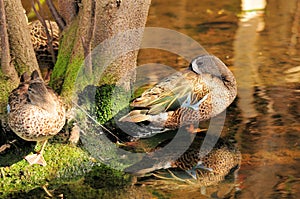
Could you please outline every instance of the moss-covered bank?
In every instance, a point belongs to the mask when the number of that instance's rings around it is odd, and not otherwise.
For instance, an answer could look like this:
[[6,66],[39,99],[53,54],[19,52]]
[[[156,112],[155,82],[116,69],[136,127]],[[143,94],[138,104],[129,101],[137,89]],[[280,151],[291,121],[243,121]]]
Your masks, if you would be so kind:
[[[111,198],[114,194],[117,195],[121,188],[125,187],[131,184],[131,176],[120,171],[127,165],[117,165],[116,145],[105,137],[104,133],[100,139],[98,132],[97,124],[92,124],[97,126],[93,128],[89,125],[85,125],[87,115],[81,116],[79,114],[74,118],[81,126],[88,126],[88,130],[84,129],[86,135],[81,139],[91,138],[79,146],[75,146],[59,139],[63,137],[59,134],[49,141],[44,152],[44,157],[48,166],[32,165],[31,167],[23,157],[38,149],[40,145],[36,146],[36,142],[28,142],[24,141],[9,131],[0,133],[5,139],[0,142],[2,146],[6,143],[9,143],[10,147],[0,153],[0,198],[22,198],[26,196],[30,198],[46,196],[47,194],[42,187],[47,187],[48,190],[55,195],[63,193],[64,196],[71,196],[68,198],[83,198],[84,194],[87,198],[94,198],[95,195]],[[123,96],[127,96],[123,89],[112,85],[104,85],[100,87],[89,85],[81,95],[82,105],[87,103],[90,108],[86,110],[91,114],[98,116],[98,121],[102,124],[109,120],[121,109],[129,102]],[[115,157],[116,162],[109,162],[116,168],[120,168],[119,171],[112,169],[96,160],[97,156],[91,157],[89,148],[96,150],[98,155],[113,158]],[[114,191],[108,190],[115,186]]]
[[2,115],[6,113],[6,107],[8,99],[8,96],[12,89],[13,89],[17,86],[16,83],[14,83],[8,80],[5,80],[6,76],[2,74],[1,69],[0,71],[0,79],[5,81],[0,81],[0,115]]
[[[1,173],[0,190],[0,198],[10,198],[25,195],[29,192],[29,196],[34,196],[35,194],[34,190],[42,190],[43,185],[54,192],[57,189],[63,189],[62,185],[68,185],[69,189],[73,186],[78,186],[79,192],[85,190],[89,190],[94,193],[106,192],[101,189],[106,189],[110,187],[124,187],[130,184],[131,179],[129,175],[119,171],[113,170],[92,158],[84,151],[80,148],[69,144],[57,143],[49,143],[45,149],[44,157],[47,162],[47,166],[43,167],[39,165],[33,165],[31,166],[21,157],[31,150],[34,143],[30,144],[26,143],[22,149],[17,149],[11,150],[7,153],[1,155],[0,166]],[[64,195],[69,194],[67,190],[61,191]],[[44,191],[40,191],[38,196],[45,193]]]

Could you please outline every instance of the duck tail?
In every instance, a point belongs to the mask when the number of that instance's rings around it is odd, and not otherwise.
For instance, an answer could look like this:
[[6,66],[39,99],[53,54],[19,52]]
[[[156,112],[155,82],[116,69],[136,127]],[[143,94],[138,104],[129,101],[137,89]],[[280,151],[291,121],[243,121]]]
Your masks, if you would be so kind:
[[140,122],[147,121],[149,120],[151,116],[147,115],[148,111],[146,110],[134,110],[128,113],[128,114],[124,116],[119,119],[120,122],[131,122],[136,123]]

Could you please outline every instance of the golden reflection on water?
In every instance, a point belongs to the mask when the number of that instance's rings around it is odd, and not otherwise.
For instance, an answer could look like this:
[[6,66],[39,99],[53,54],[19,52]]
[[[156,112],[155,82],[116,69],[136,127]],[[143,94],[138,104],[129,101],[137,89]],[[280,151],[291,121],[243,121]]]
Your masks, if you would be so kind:
[[[243,163],[239,175],[241,192],[236,197],[241,198],[262,198],[283,197],[289,194],[296,198],[300,196],[299,189],[300,185],[299,180],[300,152],[299,148],[300,128],[299,124],[300,100],[299,92],[300,70],[300,51],[299,38],[295,42],[295,35],[299,29],[296,23],[299,19],[299,1],[270,0],[266,2],[257,0],[259,7],[254,7],[254,0],[243,7],[247,16],[237,18],[239,1],[214,2],[204,1],[180,1],[173,4],[168,1],[161,2],[153,1],[147,26],[163,26],[182,32],[193,38],[205,47],[207,51],[221,58],[235,74],[238,84],[238,91],[237,108],[231,107],[227,113],[229,119],[232,114],[240,112],[236,119],[237,124],[232,120],[226,124],[227,132],[234,132],[243,155]],[[161,52],[152,52],[150,56],[145,52],[140,52],[140,62],[162,58],[164,62],[181,69],[186,66],[175,63],[176,56],[170,57]],[[195,192],[181,190],[173,194],[176,199],[181,194],[194,196]],[[242,1],[246,3],[250,1]]]
[[[297,1],[269,1],[266,10],[267,15],[262,12],[246,12],[246,16],[240,20],[234,44],[235,51],[234,72],[239,85],[238,90],[239,95],[238,106],[241,110],[245,125],[240,125],[240,132],[238,133],[240,145],[250,145],[246,147],[242,147],[242,154],[244,152],[244,168],[242,168],[239,175],[245,175],[244,188],[240,194],[240,198],[247,198],[251,197],[258,198],[282,197],[286,194],[295,195],[299,195],[299,180],[295,181],[290,190],[282,190],[277,187],[279,183],[280,179],[290,176],[297,178],[299,171],[295,170],[295,166],[299,164],[299,150],[298,141],[292,141],[292,137],[299,139],[299,93],[297,97],[299,86],[299,81],[294,81],[285,75],[284,71],[294,69],[299,63],[299,54],[294,53],[299,50],[299,43],[293,47],[293,53],[290,53],[290,42],[293,35],[292,31],[294,22],[297,16]],[[298,110],[296,114],[291,111],[291,106]],[[300,73],[293,76],[300,76]]]

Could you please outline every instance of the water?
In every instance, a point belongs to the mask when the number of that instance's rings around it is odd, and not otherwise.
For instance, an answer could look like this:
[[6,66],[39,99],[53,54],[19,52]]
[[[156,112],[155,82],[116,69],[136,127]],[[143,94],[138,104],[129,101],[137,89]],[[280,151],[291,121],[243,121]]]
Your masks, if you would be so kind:
[[[300,26],[300,1],[294,0],[289,1],[277,0],[270,0],[264,9],[264,2],[252,1],[250,5],[259,7],[243,8],[249,11],[242,14],[240,2],[233,0],[224,2],[220,1],[187,1],[183,0],[175,2],[166,0],[162,2],[153,0],[150,10],[147,26],[156,26],[169,28],[183,33],[191,37],[203,45],[208,52],[217,56],[226,63],[235,75],[238,83],[238,96],[236,101],[227,111],[228,116],[236,114],[235,120],[225,124],[229,131],[234,134],[243,156],[242,164],[238,177],[238,182],[240,191],[232,194],[237,198],[300,198],[300,149],[299,145],[300,139],[300,52],[299,36]],[[163,51],[148,50],[140,52],[140,63],[146,63],[150,61],[157,60],[180,70],[187,65],[174,55]],[[186,198],[200,197],[199,190],[179,191],[170,193],[172,198],[182,198],[181,193]]]

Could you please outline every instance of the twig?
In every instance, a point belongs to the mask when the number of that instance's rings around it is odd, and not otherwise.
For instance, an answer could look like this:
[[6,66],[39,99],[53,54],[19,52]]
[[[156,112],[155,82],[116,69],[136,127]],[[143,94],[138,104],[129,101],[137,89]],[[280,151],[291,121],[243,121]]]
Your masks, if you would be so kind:
[[4,170],[4,168],[2,167],[0,168],[2,177],[5,181],[6,176]]
[[93,121],[97,124],[103,129],[111,135],[116,138],[117,142],[119,141],[124,142],[120,139],[108,129],[104,126],[101,124],[88,113],[81,107],[76,103],[77,102],[72,101],[73,104],[83,112],[84,112],[86,116],[87,116]]
[[43,185],[42,187],[46,194],[51,198],[54,196],[49,192],[49,191],[46,186],[47,185]]
[[66,24],[63,19],[58,12],[54,5],[52,0],[46,0],[46,2],[52,15],[58,26],[61,32],[62,31],[63,31],[66,25]]
[[9,144],[5,144],[1,146],[0,147],[0,153],[6,150],[7,149],[8,149],[12,146]]
[[152,175],[160,179],[167,180],[173,180],[173,178],[170,178],[166,177],[153,173],[152,174]]
[[[56,58],[52,43],[53,43],[53,37],[50,36],[52,35],[50,35],[48,27],[45,20],[39,13],[35,7],[34,0],[31,0],[32,4],[32,7],[34,11],[35,12],[37,17],[44,27],[45,29],[45,31],[47,38],[48,47],[50,48],[50,52],[52,57],[52,61],[54,65],[56,62]],[[39,1],[37,1],[38,7],[39,5],[40,10],[42,10],[42,7]],[[51,29],[52,33],[53,33],[53,30]],[[51,24],[50,27],[51,28],[51,26]],[[49,23],[50,24],[50,21]]]

